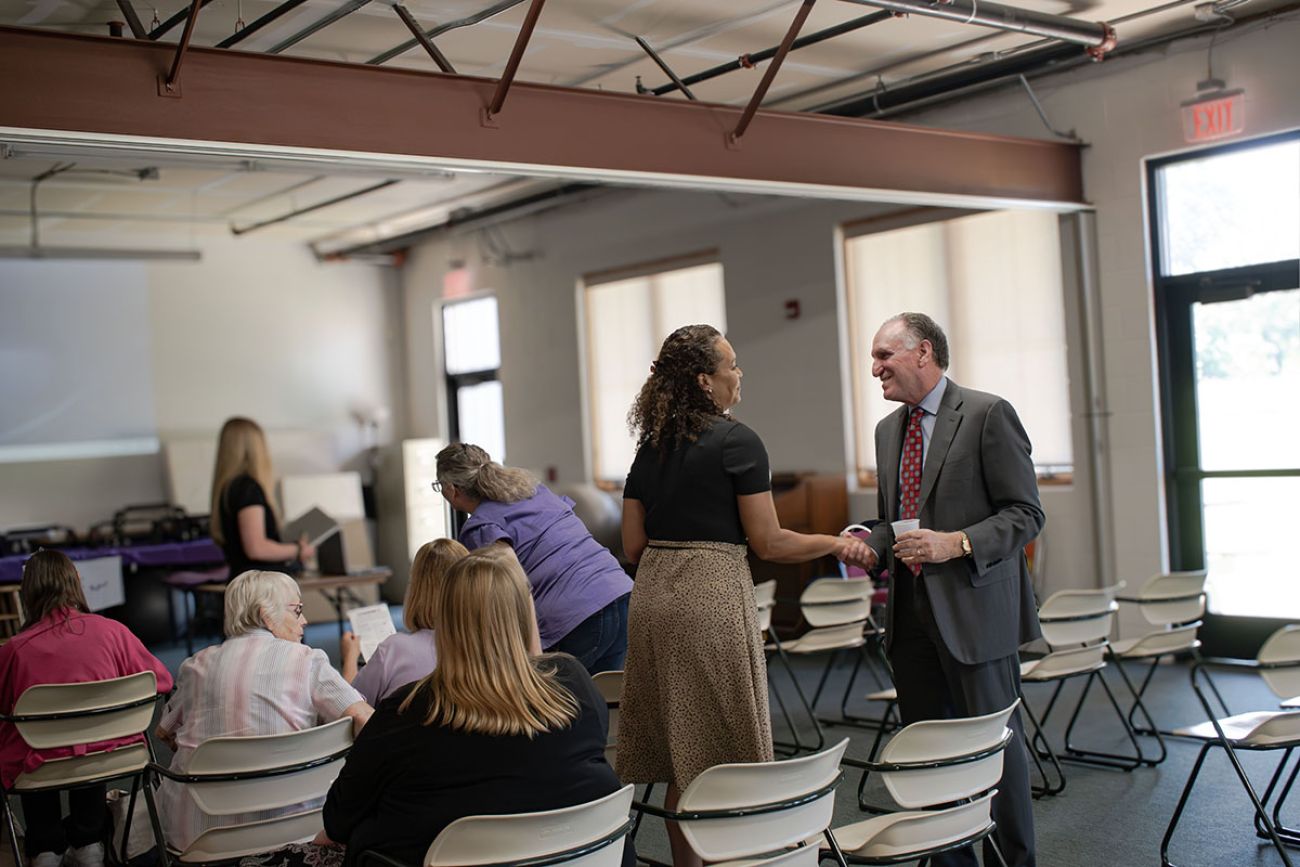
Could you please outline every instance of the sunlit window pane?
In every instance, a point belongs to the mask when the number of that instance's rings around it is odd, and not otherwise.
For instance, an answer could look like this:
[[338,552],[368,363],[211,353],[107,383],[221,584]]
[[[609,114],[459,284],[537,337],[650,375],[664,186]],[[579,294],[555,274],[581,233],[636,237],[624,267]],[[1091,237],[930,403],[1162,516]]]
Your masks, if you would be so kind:
[[1178,162],[1158,171],[1162,203],[1162,272],[1170,276],[1300,258],[1300,142],[1292,141]]
[[497,300],[493,295],[475,300],[445,305],[443,309],[443,330],[445,349],[446,373],[454,375],[500,368],[500,352],[498,322]]
[[487,451],[494,461],[502,462],[506,460],[502,384],[494,380],[473,385],[460,386],[456,391],[459,436],[461,441],[478,445]]
[[663,339],[677,328],[688,324],[707,323],[726,333],[722,268],[719,264],[712,263],[585,287],[588,383],[594,475],[599,479],[622,482],[635,456],[635,441],[627,429],[626,417]]
[[1208,471],[1300,467],[1300,336],[1300,290],[1272,292],[1241,300],[1193,305],[1200,466]]
[[1224,615],[1259,616],[1292,620],[1300,618],[1300,584],[1293,572],[1296,503],[1300,503],[1300,477],[1275,478],[1217,478],[1203,480],[1202,487],[1206,556],[1208,605],[1211,612]]

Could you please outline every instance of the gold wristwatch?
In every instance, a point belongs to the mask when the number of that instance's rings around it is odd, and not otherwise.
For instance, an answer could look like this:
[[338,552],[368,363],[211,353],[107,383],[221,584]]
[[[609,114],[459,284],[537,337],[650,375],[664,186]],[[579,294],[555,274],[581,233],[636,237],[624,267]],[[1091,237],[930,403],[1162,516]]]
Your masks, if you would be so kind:
[[973,556],[973,549],[968,535],[964,531],[960,531],[960,542],[963,556],[969,557]]

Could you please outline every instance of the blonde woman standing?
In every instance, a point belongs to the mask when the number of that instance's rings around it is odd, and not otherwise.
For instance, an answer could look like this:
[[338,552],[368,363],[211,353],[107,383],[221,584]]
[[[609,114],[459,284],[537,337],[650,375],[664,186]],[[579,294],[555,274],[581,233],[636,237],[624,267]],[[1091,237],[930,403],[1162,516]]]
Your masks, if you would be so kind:
[[272,467],[264,433],[257,423],[248,418],[232,417],[225,422],[220,432],[211,493],[211,536],[222,547],[232,578],[252,569],[295,573],[301,570],[301,562],[314,554],[314,548],[303,538],[294,543],[281,542],[277,515],[266,494],[273,486]]
[[440,587],[435,640],[439,664],[425,679],[402,688],[381,703],[352,748],[344,768],[331,789],[323,810],[327,838],[347,847],[344,866],[355,864],[361,852],[371,849],[408,864],[418,864],[435,836],[452,821],[465,815],[533,812],[580,804],[614,792],[621,786],[603,757],[608,721],[606,706],[583,667],[573,657],[562,654],[532,656],[528,648],[535,618],[526,577],[509,547],[494,545],[457,561]]

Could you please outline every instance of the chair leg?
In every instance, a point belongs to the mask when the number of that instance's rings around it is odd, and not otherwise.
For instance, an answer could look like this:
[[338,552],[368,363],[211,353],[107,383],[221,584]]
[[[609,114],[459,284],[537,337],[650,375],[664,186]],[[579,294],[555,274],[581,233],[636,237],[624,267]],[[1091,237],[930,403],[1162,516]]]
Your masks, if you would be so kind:
[[997,862],[1000,867],[1008,867],[1008,863],[1002,853],[995,836],[996,828],[986,839],[990,847],[996,856]]
[[1160,850],[1161,862],[1162,867],[1174,867],[1168,856],[1169,847],[1190,795],[1208,752],[1214,744],[1208,742],[1203,744],[1187,780],[1161,842]]
[[841,867],[849,867],[844,854],[834,836],[829,826],[824,831],[824,835],[829,845],[834,858],[837,864]]
[[[1035,798],[1056,795],[1063,791],[1066,785],[1066,780],[1061,764],[1046,737],[1043,730],[1042,724],[1034,714],[1022,691],[1020,695],[1022,706],[1033,730],[1032,734],[1027,740],[1027,752],[1035,764],[1043,781],[1043,785],[1031,787]],[[1052,784],[1045,767],[1040,760],[1044,758],[1049,760],[1056,774],[1058,783]]]
[[24,862],[18,842],[18,837],[16,823],[7,792],[0,791],[0,810],[3,810],[12,848],[15,867],[21,867]]
[[[1224,716],[1231,716],[1232,714],[1212,678],[1208,670],[1204,670],[1203,673],[1207,684],[1214,695],[1223,711]],[[1193,648],[1192,654],[1198,663],[1203,662],[1203,658],[1200,653],[1199,648]]]
[[[1281,816],[1281,811],[1290,793],[1300,769],[1300,761],[1298,761],[1292,770],[1273,805],[1272,812],[1274,829],[1282,840],[1289,845],[1300,846],[1300,829],[1286,826]],[[1288,747],[1279,763],[1261,799],[1262,805],[1268,805],[1277,784],[1280,780],[1294,749]],[[1263,839],[1271,839],[1256,815],[1254,823],[1257,836]]]
[[[1157,766],[1167,758],[1167,749],[1163,735],[1142,699],[1142,694],[1150,680],[1150,675],[1144,681],[1142,690],[1135,689],[1122,661],[1112,653],[1109,653],[1110,659],[1113,660],[1123,682],[1128,690],[1133,702],[1127,715],[1128,727],[1136,734],[1144,734],[1155,738],[1159,751],[1157,758],[1147,758],[1143,755],[1143,762],[1151,767]],[[1140,710],[1147,722],[1147,726],[1144,730],[1134,723],[1134,714]],[[1152,663],[1150,671],[1154,672],[1159,656]]]
[[[1064,746],[1068,755],[1061,758],[1066,761],[1122,770],[1128,772],[1146,763],[1140,744],[1124,712],[1115,697],[1104,676],[1104,669],[1100,669],[1089,674],[1065,732]],[[1100,682],[1134,749],[1133,755],[1124,755],[1079,748],[1072,744],[1071,736],[1081,710],[1093,683],[1094,679]]]
[[791,727],[795,743],[777,743],[778,746],[789,747],[793,746],[796,752],[807,749],[813,752],[817,752],[824,748],[825,742],[824,733],[808,700],[799,683],[798,679],[788,658],[778,639],[773,635],[773,642],[777,653],[790,678],[796,694],[813,725],[816,736],[816,744],[810,747],[803,745],[794,726]]
[[788,745],[784,742],[773,739],[774,747],[779,746],[784,747],[775,751],[782,755],[793,756],[802,751],[803,747],[793,719],[775,681],[771,677],[769,668],[769,683],[772,695],[775,699],[786,727],[790,732],[794,743]]
[[143,787],[147,808],[154,833],[158,855],[158,867],[170,867],[170,859],[157,805],[155,800],[152,782],[147,775],[143,781]]
[[[628,835],[629,839],[635,842],[635,838],[645,814],[641,811],[637,810],[633,826]],[[644,796],[640,799],[642,803],[649,803],[651,794],[656,784],[647,782]]]
[[138,791],[139,791],[142,775],[133,778],[121,840],[121,845],[119,855],[119,864],[126,865],[129,861],[128,852],[132,821]]

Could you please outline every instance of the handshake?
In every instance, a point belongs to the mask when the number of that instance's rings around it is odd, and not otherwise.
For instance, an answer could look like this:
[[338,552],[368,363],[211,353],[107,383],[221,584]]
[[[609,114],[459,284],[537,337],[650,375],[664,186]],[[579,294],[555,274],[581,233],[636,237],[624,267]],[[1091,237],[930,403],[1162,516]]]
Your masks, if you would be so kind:
[[836,543],[832,553],[836,558],[847,565],[869,570],[876,565],[876,554],[866,543],[846,530],[836,538]]

